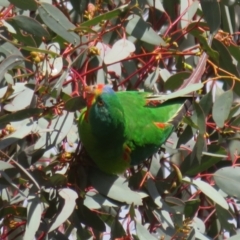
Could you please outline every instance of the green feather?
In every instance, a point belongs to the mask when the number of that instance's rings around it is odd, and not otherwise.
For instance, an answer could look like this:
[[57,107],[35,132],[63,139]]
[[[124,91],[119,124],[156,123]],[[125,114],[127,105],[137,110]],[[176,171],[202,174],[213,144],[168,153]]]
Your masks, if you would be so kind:
[[108,173],[120,173],[130,166],[138,164],[155,153],[166,140],[181,120],[182,116],[186,113],[187,109],[183,104],[184,100],[182,99],[168,101],[162,104],[148,104],[146,99],[147,93],[136,92],[132,91],[122,92],[115,92],[106,85],[101,91],[98,91],[94,97],[94,102],[89,105],[82,113],[79,120],[79,132],[81,140],[88,153],[98,166],[102,170]]

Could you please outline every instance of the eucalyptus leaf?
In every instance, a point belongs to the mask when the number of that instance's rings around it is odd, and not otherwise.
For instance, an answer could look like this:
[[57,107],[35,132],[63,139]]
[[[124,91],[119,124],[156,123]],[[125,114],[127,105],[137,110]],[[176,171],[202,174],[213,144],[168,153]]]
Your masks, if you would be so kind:
[[203,193],[213,201],[218,204],[225,209],[229,209],[229,206],[226,200],[219,194],[217,190],[215,190],[212,186],[205,182],[198,179],[197,180],[193,180],[191,181],[186,177],[185,176],[184,181],[191,183],[192,183],[198,187]]
[[240,176],[240,168],[238,167],[225,167],[218,170],[214,173],[214,179],[219,188],[229,195],[237,198],[240,199],[240,194],[238,190],[237,190],[238,188]]
[[25,231],[23,239],[25,240],[34,238],[40,224],[41,219],[42,209],[41,202],[37,195],[30,195],[28,198],[27,217],[27,222]]
[[113,18],[118,16],[122,13],[126,11],[129,7],[129,6],[130,5],[126,4],[121,6],[120,7],[106,13],[98,16],[81,24],[81,27],[85,27],[94,25],[98,24],[102,21],[105,21]]
[[72,190],[67,188],[64,188],[59,191],[59,196],[64,200],[64,204],[62,208],[58,214],[52,219],[48,232],[50,232],[54,230],[58,227],[64,222],[66,221],[69,216],[70,216],[74,209],[76,204],[75,201],[78,197],[77,193],[76,192]]
[[128,21],[125,26],[128,34],[133,36],[136,38],[153,45],[159,45],[166,46],[166,44],[164,40],[145,22],[142,18],[137,15],[131,15],[130,17],[129,15]]
[[0,67],[0,82],[4,76],[4,75],[8,70],[20,65],[21,64],[24,62],[24,57],[20,55],[12,55],[8,57],[1,62]]
[[73,123],[73,117],[74,117],[73,113],[67,112],[68,111],[63,111],[62,115],[57,117],[51,121],[51,125],[49,126],[49,130],[44,132],[35,145],[35,149],[38,149],[43,147],[44,146],[53,146],[61,142],[63,138],[65,138],[68,133],[70,130]]
[[50,36],[46,29],[44,29],[40,23],[34,19],[29,17],[23,16],[14,16],[16,17],[6,19],[8,20],[6,21],[11,24],[15,24],[20,28],[25,31],[35,36],[40,37],[50,38]]
[[225,120],[228,118],[232,104],[233,100],[233,92],[230,90],[228,90],[216,98],[216,99],[213,106],[213,118],[216,123],[218,126],[218,127],[222,128],[224,125]]
[[60,10],[53,5],[44,2],[43,1],[38,8],[39,14],[44,23],[54,32],[60,36],[67,41],[75,45],[79,44],[80,42],[79,36],[75,33],[73,32],[69,32],[69,30],[75,28],[75,25],[72,24]]
[[37,9],[37,3],[33,0],[10,0],[8,1],[17,7],[24,10],[31,10],[33,11]]
[[179,97],[181,97],[190,93],[198,90],[202,88],[203,86],[203,84],[201,83],[195,83],[197,84],[192,84],[183,89],[176,91],[176,92],[165,95],[151,97],[151,96],[149,97],[150,99],[163,101]]
[[[204,18],[205,18],[210,28],[210,32],[212,33],[216,33],[220,26],[221,22],[221,16],[219,2],[216,0],[210,0],[212,1],[206,0],[200,0],[201,6],[204,14]],[[213,13],[214,11],[214,15]]]
[[92,184],[99,192],[100,193],[110,198],[120,202],[125,202],[129,204],[133,203],[136,205],[142,205],[142,200],[140,196],[137,192],[131,191],[129,187],[127,185],[124,178],[106,174],[102,172],[96,170],[92,170],[91,173],[90,177]]
[[85,196],[84,203],[85,206],[91,209],[101,209],[102,206],[117,207],[118,205],[114,202],[98,193],[91,192],[87,192]]
[[146,239],[151,240],[155,240],[158,238],[156,238],[150,234],[148,230],[138,222],[136,220],[136,230],[139,240],[146,240]]

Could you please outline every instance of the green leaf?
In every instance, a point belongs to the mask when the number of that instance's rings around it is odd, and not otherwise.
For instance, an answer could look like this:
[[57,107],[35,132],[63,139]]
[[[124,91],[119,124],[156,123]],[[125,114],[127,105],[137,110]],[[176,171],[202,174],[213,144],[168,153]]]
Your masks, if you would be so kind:
[[199,103],[199,105],[203,111],[205,116],[209,116],[208,115],[210,112],[211,111],[213,102],[212,101],[212,93],[211,91],[207,93],[201,98],[201,99]]
[[118,8],[108,12],[100,15],[90,20],[86,21],[82,23],[81,23],[80,27],[95,26],[93,25],[99,24],[103,21],[109,20],[114,18],[117,17],[124,12],[129,8],[129,4],[124,4],[126,5],[123,5]]
[[199,208],[200,202],[200,200],[198,199],[191,199],[193,200],[189,200],[185,202],[185,206],[184,210],[185,218],[189,218],[192,219],[196,214]]
[[175,74],[168,78],[168,80],[166,81],[164,85],[165,89],[173,91],[173,90],[177,89],[181,86],[185,79],[186,80],[191,74],[191,72],[186,72],[186,71],[184,72],[179,72]]
[[169,78],[169,76],[170,78],[172,74],[166,69],[164,68],[160,68],[159,74],[161,78],[163,81],[164,82],[166,82]]
[[[233,121],[231,121],[230,127],[232,126],[235,126],[238,127],[240,125],[240,116],[234,119]],[[231,129],[231,128],[230,129]]]
[[2,61],[0,65],[0,82],[3,79],[4,75],[9,69],[13,69],[14,67],[18,66],[24,62],[24,57],[21,55],[11,55],[9,56]]
[[120,202],[124,202],[129,204],[133,203],[136,205],[142,205],[142,200],[139,194],[133,191],[129,188],[127,183],[123,177],[118,177],[114,175],[110,175],[102,172],[96,169],[92,169],[91,174],[90,172],[90,177],[93,187],[100,193],[110,198]]
[[238,132],[233,135],[233,138],[228,141],[228,148],[231,158],[232,161],[236,161],[236,155],[237,157],[240,153],[240,134]]
[[158,239],[153,236],[153,234],[152,236],[149,232],[142,224],[137,221],[135,221],[136,225],[136,229],[137,235],[139,239],[140,240],[155,240]]
[[200,0],[201,5],[205,20],[206,20],[208,24],[210,29],[210,33],[216,33],[218,30],[220,26],[221,22],[221,16],[219,4],[218,0]]
[[231,237],[227,239],[229,240],[239,240],[240,236],[240,234],[238,234]]
[[0,159],[0,170],[3,171],[10,168],[13,168],[13,165],[7,162],[1,161]]
[[77,215],[76,210],[77,209],[75,209],[72,215],[73,223],[77,230],[77,237],[80,239],[91,239],[92,235],[92,234],[89,230],[87,226],[85,226],[83,227]]
[[61,142],[66,136],[70,130],[73,123],[74,117],[74,113],[65,111],[64,112],[63,110],[62,115],[58,116],[52,120],[49,126],[50,131],[44,132],[41,136],[36,143],[34,147],[35,149],[39,149],[45,146],[45,147],[49,146],[53,146]]
[[122,225],[118,220],[119,219],[115,218],[111,225],[111,239],[121,238],[127,235],[126,234],[126,233]]
[[67,180],[66,176],[62,175],[62,174],[57,173],[53,175],[49,178],[49,185],[55,187],[59,186],[60,187],[66,185],[67,185]]
[[6,181],[3,182],[4,184],[2,185],[7,185],[6,182],[7,181],[11,186],[11,187],[17,191],[26,199],[28,197],[24,194],[25,193],[21,191],[17,185],[13,182],[11,178],[7,173],[9,171],[3,171],[2,170],[1,175]]
[[[137,65],[135,61],[131,60],[127,60],[127,61],[122,62],[122,64],[125,70],[125,74],[124,72],[123,75],[125,77],[127,77],[132,74],[133,70],[137,68]],[[130,82],[132,86],[136,86],[135,85],[138,80],[138,79],[137,75],[135,75],[130,78]]]
[[[28,118],[18,122],[11,122],[11,124],[15,130],[14,132],[8,135],[1,139],[0,149],[3,149],[12,144],[16,142],[21,139],[24,139],[24,137],[31,133],[31,132],[33,128],[33,122],[32,120]],[[18,113],[20,112],[16,112],[16,114]],[[16,125],[16,127],[13,126]],[[3,118],[5,117],[4,115]],[[0,120],[1,122],[1,118]]]
[[232,104],[233,100],[233,94],[232,90],[228,90],[216,98],[216,99],[213,106],[213,113],[212,111],[213,118],[216,123],[218,127],[222,128],[224,125],[226,119],[228,118]]
[[10,215],[20,218],[18,217],[22,217],[26,218],[27,216],[27,209],[24,207],[22,207],[14,205],[15,206],[9,206],[1,208],[0,213],[0,218],[2,219],[8,215]]
[[101,232],[105,232],[106,230],[105,224],[104,223],[101,219],[97,214],[96,212],[92,211],[84,205],[80,202],[82,201],[77,200],[77,204],[78,208],[77,207],[76,212],[78,217],[81,222],[89,227],[91,227],[96,230]]
[[193,176],[204,171],[208,170],[208,169],[224,159],[226,159],[227,158],[226,151],[225,149],[218,145],[210,145],[208,148],[208,152],[202,152],[203,155],[201,161],[199,165],[198,161],[193,161],[191,165],[190,164],[188,159],[185,159],[184,163],[182,164],[180,169],[183,171],[185,175]]
[[[195,1],[193,1],[189,7],[189,3],[185,1],[180,1],[180,15],[184,14],[181,19],[181,28],[183,29],[189,25],[189,21],[190,22],[192,21],[194,16],[195,16],[196,12],[199,7],[199,3]],[[188,21],[185,20],[187,19]],[[186,10],[187,8],[187,12]]]
[[240,199],[239,185],[240,179],[240,167],[225,167],[216,171],[213,176],[216,183],[220,189],[229,195],[237,198]]
[[155,68],[157,69],[150,74],[148,76],[144,82],[144,86],[147,88],[151,89],[158,79],[159,77],[159,68]]
[[142,41],[150,44],[160,46],[158,45],[165,46],[166,46],[166,44],[164,40],[153,30],[151,26],[144,21],[141,17],[135,14],[128,16],[128,20],[126,24],[125,25],[127,33],[132,36]]
[[14,24],[15,33],[12,33],[12,35],[14,38],[16,42],[20,42],[23,45],[31,46],[33,47],[37,47],[37,46],[41,40],[38,36],[38,38],[33,36],[29,34],[24,34],[24,30],[23,32],[22,29],[16,24]]
[[197,38],[197,39],[201,45],[203,49],[209,56],[210,57],[217,63],[218,63],[219,59],[219,53],[209,46],[209,45],[208,41],[205,35],[200,31],[201,27],[202,29],[206,29],[207,27],[206,23],[197,21],[194,22],[189,24],[187,28],[187,31],[192,35]]
[[41,219],[42,209],[41,202],[38,196],[34,195],[30,195],[28,198],[27,213],[27,222],[25,231],[24,235],[23,240],[34,239],[36,233],[39,227]]
[[23,56],[21,52],[22,51],[18,51],[20,50],[12,44],[8,42],[4,42],[1,46],[0,44],[0,52],[1,52],[3,56],[0,56],[0,60],[2,61],[2,60],[10,55],[21,56],[23,59]]
[[[214,38],[212,44],[213,49],[219,52],[219,66],[225,70],[231,73],[236,77],[239,78],[240,76],[236,66],[233,62],[232,56],[231,55],[227,48],[223,43],[218,40]],[[235,81],[235,84],[233,89],[236,94],[240,95],[240,83],[239,81]],[[232,81],[230,76],[228,79],[223,79],[226,83],[232,85]]]
[[31,103],[34,96],[34,91],[28,88],[26,88],[26,89],[19,93],[10,103],[5,105],[4,108],[6,111],[13,112],[21,110],[27,108]]
[[195,127],[197,130],[197,126],[192,122],[190,118],[188,118],[184,117],[183,122],[188,124],[184,130],[183,133],[182,132],[178,140],[177,147],[178,149],[181,145],[182,144],[186,144],[191,138],[192,140],[193,132],[191,126],[193,126],[189,124],[189,122],[189,121],[185,121],[186,119],[190,120],[190,121],[190,123],[194,125],[194,129]]
[[222,227],[223,228],[227,231],[231,233],[232,234],[236,233],[235,232],[235,227],[233,223],[230,223],[234,221],[234,218],[230,211],[223,208],[218,205],[217,205],[215,206],[217,215]]
[[161,209],[163,205],[161,196],[160,195],[157,189],[154,181],[150,178],[147,181],[147,188],[149,192],[150,195],[154,201],[154,203],[160,207]]
[[[228,115],[228,120],[230,120],[235,117],[237,117],[231,122],[232,126],[233,124],[232,125],[233,121],[239,117],[240,111],[240,104],[238,103],[235,104],[234,102],[233,105],[230,110],[229,117]],[[237,124],[236,127],[238,124],[237,122]]]
[[203,134],[198,134],[196,141],[196,143],[193,149],[191,156],[191,161],[196,161],[195,158],[196,157],[199,163],[200,164],[202,160],[202,154],[203,152],[206,148],[206,139],[205,139]]
[[26,109],[20,110],[14,113],[8,114],[9,115],[5,114],[4,116],[0,117],[0,124],[5,124],[10,122],[24,120],[24,119],[32,117],[37,116],[43,113],[43,109],[33,108],[28,108],[30,109]]
[[27,51],[33,52],[32,51],[41,53],[48,54],[52,57],[55,58],[53,57],[57,57],[61,56],[57,53],[46,49],[41,49],[33,47],[27,46],[22,46],[21,48]]
[[240,50],[239,46],[231,44],[228,46],[227,47],[228,50],[234,58],[239,62],[240,62]]
[[164,209],[160,210],[161,209],[155,209],[153,212],[154,215],[162,225],[165,229],[167,228],[171,229],[174,228],[174,224],[173,220],[171,216],[173,212],[173,210],[169,207],[165,207],[169,205],[165,205]]
[[84,201],[84,205],[89,208],[92,209],[99,209],[103,206],[114,207],[118,207],[118,204],[117,206],[116,202],[110,200],[98,193],[92,192],[90,191],[86,193]]
[[64,204],[63,206],[56,216],[52,220],[48,230],[48,232],[50,232],[54,230],[60,226],[61,224],[65,222],[72,213],[74,209],[76,204],[75,201],[78,197],[77,193],[71,189],[68,188],[64,188],[59,190],[59,196],[64,200]]
[[194,217],[193,222],[193,226],[196,231],[201,233],[205,233],[206,229],[205,223],[199,218],[198,217]]
[[42,25],[39,22],[32,18],[25,16],[14,16],[16,17],[6,19],[7,22],[14,26],[15,25],[16,25],[21,29],[33,35],[33,36],[42,37],[43,37],[49,40],[50,36],[46,29],[44,29]]
[[162,4],[162,1],[160,0],[155,0],[157,1],[151,0],[147,0],[148,5],[151,7],[153,7],[163,12],[165,12],[164,8]]
[[197,126],[198,126],[199,132],[200,134],[204,135],[206,132],[205,115],[202,108],[201,107],[199,103],[195,102],[194,103],[194,108],[196,112],[197,121],[196,122],[194,121]]
[[32,175],[33,174],[31,174],[22,166],[17,162],[16,161],[12,159],[11,161],[12,161],[17,169],[32,182],[38,190],[40,190],[40,186],[39,185]]
[[[165,201],[169,205],[171,206],[171,211],[173,211],[173,220],[175,224],[181,223],[182,225],[182,220],[180,216],[184,213],[184,209],[185,205],[183,201],[177,198],[171,197],[167,197]],[[178,219],[179,217],[179,221]],[[166,210],[166,207],[165,208]]]
[[196,179],[190,180],[190,178],[186,177],[182,180],[185,182],[191,183],[193,184],[200,190],[209,198],[214,202],[218,204],[223,208],[225,209],[229,209],[229,206],[227,202],[218,191],[214,189],[211,185],[206,182],[203,181],[199,179]]
[[67,111],[74,112],[83,108],[86,106],[86,101],[82,98],[84,97],[75,97],[73,98],[72,98],[65,103],[65,108]]
[[80,44],[80,40],[78,35],[77,34],[73,32],[69,32],[69,29],[74,29],[75,25],[71,23],[61,11],[53,5],[46,3],[42,2],[40,6],[38,8],[39,14],[43,22],[54,32],[60,36],[67,41],[73,44],[73,45],[77,45]]
[[[135,52],[136,49],[134,44],[130,41],[126,39],[122,38],[123,39],[118,40],[114,43],[112,47],[107,53],[104,57],[104,63],[107,64],[112,64],[112,63],[121,61],[124,59],[125,59],[131,55],[131,53]],[[99,62],[101,62],[100,60]]]
[[37,10],[37,6],[38,6],[36,1],[34,0],[7,0],[18,8],[25,10],[29,10],[33,11]]
[[203,87],[203,84],[201,83],[197,83],[195,84],[191,84],[184,88],[175,92],[165,95],[160,95],[158,96],[154,95],[154,97],[150,96],[148,98],[152,100],[157,100],[164,101],[179,97],[181,97],[193,92],[199,90]]
[[134,219],[136,216],[134,206],[134,204],[131,204],[129,210],[129,215],[132,221],[133,219],[134,221]]

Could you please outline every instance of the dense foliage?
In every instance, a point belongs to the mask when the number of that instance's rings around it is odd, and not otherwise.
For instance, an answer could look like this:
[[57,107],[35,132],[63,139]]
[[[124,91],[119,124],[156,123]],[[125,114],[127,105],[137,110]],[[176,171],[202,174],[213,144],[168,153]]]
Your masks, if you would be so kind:
[[[221,239],[230,235],[232,240],[240,238],[239,232],[240,169],[239,164],[240,142],[240,70],[238,62],[240,58],[239,37],[239,20],[240,8],[238,0],[200,0],[159,0],[119,1],[97,0],[93,2],[78,0],[0,0],[1,23],[0,44],[0,199],[1,239],[113,239],[124,240],[137,239],[141,240],[168,239]],[[84,86],[96,83],[112,84],[115,91],[136,90],[154,92],[158,101],[189,94],[195,100],[193,109],[158,152],[139,166],[130,169],[120,176],[101,173],[81,146],[77,126],[77,120],[85,104]],[[165,97],[160,93],[171,93]]]

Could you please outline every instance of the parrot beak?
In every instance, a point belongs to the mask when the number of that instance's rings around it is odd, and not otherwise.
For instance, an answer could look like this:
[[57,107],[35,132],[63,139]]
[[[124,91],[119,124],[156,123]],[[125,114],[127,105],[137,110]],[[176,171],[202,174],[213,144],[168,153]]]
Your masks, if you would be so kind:
[[101,93],[104,86],[104,84],[100,84],[96,85],[91,85],[89,86],[85,85],[84,88],[84,92],[86,93],[87,105],[88,106],[90,107],[94,102],[97,95],[99,95]]
[[93,86],[95,85],[91,85],[89,86],[85,85],[84,88],[84,92],[88,94],[94,94]]

